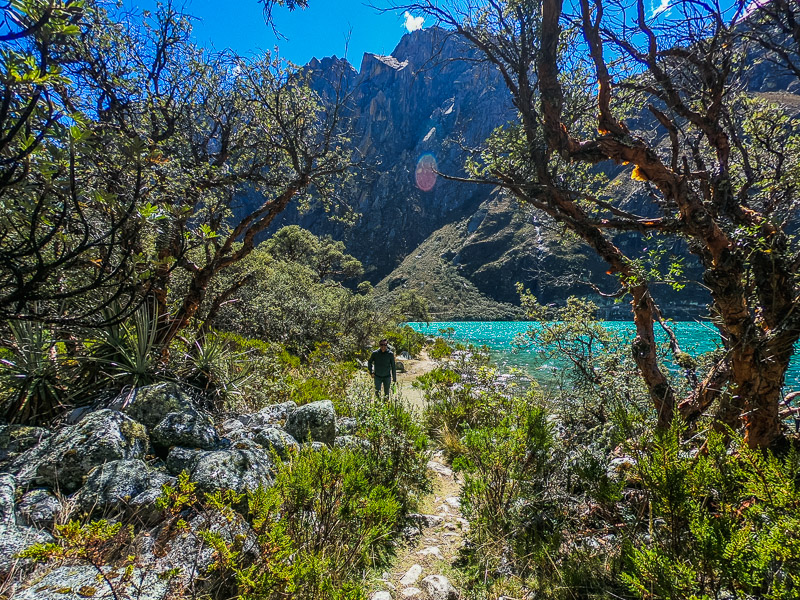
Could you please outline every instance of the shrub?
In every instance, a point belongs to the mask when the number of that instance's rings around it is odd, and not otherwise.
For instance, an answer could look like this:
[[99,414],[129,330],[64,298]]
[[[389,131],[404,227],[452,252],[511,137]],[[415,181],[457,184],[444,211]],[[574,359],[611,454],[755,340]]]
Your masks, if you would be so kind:
[[680,427],[655,437],[651,444],[641,450],[637,459],[638,471],[653,511],[648,539],[639,537],[629,550],[629,567],[622,577],[637,597],[654,599],[707,598],[738,596],[778,599],[797,598],[800,588],[800,502],[797,489],[800,473],[800,458],[795,451],[780,459],[768,451],[750,450],[736,437],[732,448],[727,448],[723,434],[710,433],[706,445],[707,452],[693,456],[682,447]]
[[[275,599],[289,597],[299,600],[359,600],[366,597],[360,583],[363,571],[381,558],[388,547],[391,533],[396,527],[400,507],[388,488],[371,483],[363,455],[346,449],[316,450],[306,447],[280,467],[273,487],[250,492],[247,496],[248,516],[257,540],[257,553],[246,552],[242,540],[226,541],[222,535],[206,531],[201,535],[216,551],[215,570],[220,577],[235,579],[239,598]],[[241,496],[218,494],[208,500],[213,510],[229,511],[240,502]]]
[[402,517],[414,509],[423,495],[431,490],[431,484],[427,474],[427,464],[430,458],[429,441],[423,427],[407,404],[397,397],[388,402],[375,398],[374,389],[365,377],[355,383],[349,391],[344,414],[355,416],[360,426],[356,435],[367,442],[362,452],[370,481],[375,485],[380,485],[392,490],[400,506]]

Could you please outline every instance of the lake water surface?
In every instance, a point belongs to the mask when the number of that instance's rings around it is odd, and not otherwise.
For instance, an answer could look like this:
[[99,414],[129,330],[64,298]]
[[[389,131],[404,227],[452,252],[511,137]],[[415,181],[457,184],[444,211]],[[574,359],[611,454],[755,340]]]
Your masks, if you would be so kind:
[[[538,322],[512,321],[496,321],[492,322],[432,322],[428,324],[416,322],[407,323],[416,330],[431,336],[441,335],[439,329],[454,328],[450,339],[457,342],[489,347],[494,361],[503,367],[515,367],[525,370],[533,377],[559,367],[559,364],[547,364],[542,357],[540,348],[530,347],[519,349],[513,343],[516,336],[538,326]],[[715,328],[707,323],[693,322],[676,322],[671,324],[682,350],[694,356],[713,350],[721,344],[719,336]],[[627,345],[625,340],[631,340],[636,332],[633,322],[609,321],[601,323],[608,329],[619,334],[622,343]],[[800,353],[795,353],[786,380],[786,389],[800,390]],[[665,342],[666,338],[664,332],[657,328],[656,335],[659,342]]]

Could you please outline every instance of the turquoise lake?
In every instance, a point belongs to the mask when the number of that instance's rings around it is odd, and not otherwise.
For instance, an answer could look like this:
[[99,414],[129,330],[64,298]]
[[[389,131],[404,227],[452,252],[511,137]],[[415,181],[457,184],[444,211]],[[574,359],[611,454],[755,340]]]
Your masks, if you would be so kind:
[[[516,367],[526,371],[535,379],[538,373],[546,376],[547,372],[560,367],[555,361],[545,362],[540,353],[540,349],[531,347],[519,349],[513,343],[516,336],[538,325],[536,322],[514,321],[497,321],[495,322],[432,322],[428,324],[417,322],[407,323],[414,329],[430,336],[441,335],[439,330],[452,327],[454,331],[450,339],[457,342],[489,347],[494,362],[503,367]],[[713,350],[720,344],[720,338],[716,330],[710,324],[697,322],[676,322],[671,324],[679,341],[682,350],[694,356]],[[607,328],[619,334],[621,340],[630,340],[634,336],[635,328],[632,322],[609,321],[602,324]],[[786,378],[786,390],[800,390],[800,357],[796,352]],[[660,329],[656,332],[659,342],[665,342],[665,334]]]

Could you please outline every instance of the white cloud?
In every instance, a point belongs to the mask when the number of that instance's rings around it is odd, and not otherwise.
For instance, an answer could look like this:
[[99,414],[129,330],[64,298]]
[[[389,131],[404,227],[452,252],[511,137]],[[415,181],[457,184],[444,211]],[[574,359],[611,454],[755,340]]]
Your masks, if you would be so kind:
[[424,21],[424,17],[416,17],[412,15],[406,10],[404,14],[405,20],[404,25],[408,32],[412,32],[421,29]]
[[660,4],[654,8],[651,18],[657,17],[659,15],[665,12],[668,12],[671,8],[671,0],[661,0]]

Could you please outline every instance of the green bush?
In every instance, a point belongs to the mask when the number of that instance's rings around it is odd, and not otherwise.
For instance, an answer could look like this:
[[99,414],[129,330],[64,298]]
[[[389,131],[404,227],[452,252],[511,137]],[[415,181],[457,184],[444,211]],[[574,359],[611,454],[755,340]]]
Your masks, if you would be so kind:
[[543,408],[531,403],[518,403],[512,410],[498,417],[496,424],[473,429],[467,428],[462,440],[464,453],[454,461],[454,468],[465,475],[461,501],[462,512],[470,522],[469,536],[476,548],[476,560],[483,569],[497,569],[502,559],[513,564],[515,572],[526,574],[537,560],[557,550],[561,537],[561,510],[551,487],[557,470],[553,457],[554,439]]
[[750,450],[737,438],[731,448],[727,447],[723,434],[711,433],[706,443],[706,452],[693,456],[686,452],[681,441],[681,431],[678,427],[654,439],[638,456],[638,472],[653,510],[648,538],[636,540],[629,552],[630,567],[622,577],[636,597],[657,599],[743,597],[773,599],[797,598],[800,593],[800,500],[797,487],[800,476],[800,457],[794,450],[781,459],[766,451]]
[[[247,494],[248,517],[257,538],[257,553],[246,552],[241,541],[227,542],[222,535],[205,531],[202,538],[216,551],[215,571],[219,577],[236,580],[238,598],[276,599],[290,597],[299,600],[360,600],[366,597],[361,582],[363,571],[382,559],[389,546],[391,532],[396,530],[400,507],[390,490],[370,481],[369,470],[361,453],[343,449],[316,451],[307,446],[280,467],[273,486]],[[210,509],[226,512],[239,504],[241,496],[217,494],[209,499]]]
[[426,339],[425,335],[417,331],[408,325],[399,325],[383,332],[382,336],[388,340],[396,355],[398,355],[402,352],[407,352],[412,356],[418,356],[425,344]]
[[362,451],[369,478],[372,483],[392,490],[400,506],[402,516],[415,509],[421,497],[432,489],[427,472],[427,464],[430,458],[429,441],[423,427],[409,407],[402,400],[397,398],[388,402],[376,399],[371,383],[364,378],[360,380],[350,389],[347,400],[349,407],[348,413],[356,418],[359,425],[356,435],[367,442]]

